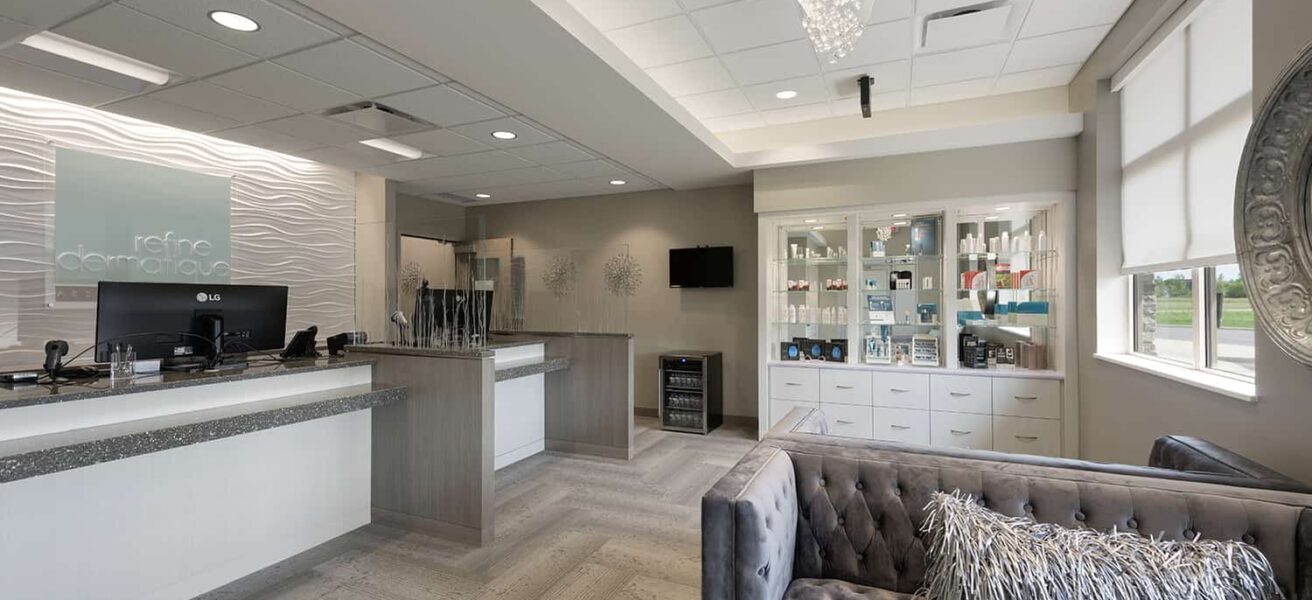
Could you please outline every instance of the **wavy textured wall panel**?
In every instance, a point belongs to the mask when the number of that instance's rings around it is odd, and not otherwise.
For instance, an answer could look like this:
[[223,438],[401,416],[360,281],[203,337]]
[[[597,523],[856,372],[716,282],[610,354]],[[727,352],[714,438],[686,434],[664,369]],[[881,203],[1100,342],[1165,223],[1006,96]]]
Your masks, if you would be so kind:
[[0,88],[0,369],[33,366],[42,360],[41,348],[46,339],[67,339],[75,352],[93,343],[94,304],[55,302],[53,279],[53,245],[55,202],[55,147],[62,147],[231,178],[231,283],[288,285],[290,289],[288,326],[292,331],[316,323],[324,333],[354,329],[354,246],[355,206],[353,174],[349,171],[278,153],[11,90]]

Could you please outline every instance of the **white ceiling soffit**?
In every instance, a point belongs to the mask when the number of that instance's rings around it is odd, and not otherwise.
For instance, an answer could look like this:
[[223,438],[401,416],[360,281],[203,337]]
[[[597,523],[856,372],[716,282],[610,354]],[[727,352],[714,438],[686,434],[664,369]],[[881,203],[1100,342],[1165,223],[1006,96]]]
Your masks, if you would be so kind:
[[[859,123],[858,76],[869,73],[874,79],[872,109],[882,111],[1065,86],[1132,0],[873,0],[865,31],[851,54],[833,65],[815,54],[803,29],[797,0],[533,0],[662,106],[678,105],[670,111],[682,120],[692,119],[717,133],[836,118],[850,124]],[[590,31],[583,31],[573,22],[575,14],[587,21]],[[781,91],[797,92],[786,99],[775,97]]]
[[[352,19],[387,31],[388,40],[430,50],[411,56],[294,0],[8,0],[0,3],[0,86],[7,87],[392,178],[408,192],[455,201],[499,202],[739,182],[746,176],[666,115],[526,1],[515,10],[486,14],[484,2],[442,3],[440,17],[427,2],[366,3],[369,12],[389,16],[383,21]],[[44,29],[169,70],[172,74],[166,85],[154,85],[18,44],[27,36]],[[389,114],[376,113],[399,129],[388,137],[423,155],[413,160],[360,143],[383,136],[368,121],[325,115],[326,108],[377,103],[418,119],[413,127]],[[522,47],[473,42],[476,38],[495,39],[504,34],[540,48],[548,62],[556,61],[578,71],[572,97],[558,97],[561,73],[543,73],[540,62],[519,63]],[[240,33],[217,26],[207,15],[220,8],[252,17],[261,27],[257,32]],[[435,38],[449,38],[457,31],[468,31],[465,48],[435,48]],[[495,101],[476,89],[487,81],[512,82]],[[571,107],[588,128],[561,117],[561,106]],[[437,70],[448,65],[459,75],[476,74],[474,83]],[[514,140],[496,139],[490,134],[503,129],[518,134]],[[570,132],[543,123],[539,115],[570,127]],[[600,147],[578,140],[575,132],[599,141]],[[453,51],[458,60],[434,60]]]

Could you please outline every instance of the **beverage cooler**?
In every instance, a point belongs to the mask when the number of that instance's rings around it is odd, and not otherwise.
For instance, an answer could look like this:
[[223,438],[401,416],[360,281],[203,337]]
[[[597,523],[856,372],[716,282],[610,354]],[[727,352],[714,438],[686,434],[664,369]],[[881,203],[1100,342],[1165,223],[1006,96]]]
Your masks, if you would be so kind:
[[660,359],[659,386],[659,411],[663,429],[673,431],[706,434],[722,424],[722,356],[720,352],[706,351],[681,351],[662,355]]

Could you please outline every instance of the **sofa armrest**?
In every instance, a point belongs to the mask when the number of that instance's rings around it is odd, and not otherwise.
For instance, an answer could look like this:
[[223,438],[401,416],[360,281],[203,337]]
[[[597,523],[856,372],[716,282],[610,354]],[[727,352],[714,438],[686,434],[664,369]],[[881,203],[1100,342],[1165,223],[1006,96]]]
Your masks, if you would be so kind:
[[780,600],[791,582],[797,527],[798,509],[794,470],[788,454],[780,449],[762,445],[755,448],[706,493],[702,500],[702,600]]
[[1232,451],[1200,438],[1184,436],[1171,435],[1157,438],[1154,442],[1149,456],[1149,466],[1185,472],[1210,473],[1266,480],[1293,481],[1283,474]]

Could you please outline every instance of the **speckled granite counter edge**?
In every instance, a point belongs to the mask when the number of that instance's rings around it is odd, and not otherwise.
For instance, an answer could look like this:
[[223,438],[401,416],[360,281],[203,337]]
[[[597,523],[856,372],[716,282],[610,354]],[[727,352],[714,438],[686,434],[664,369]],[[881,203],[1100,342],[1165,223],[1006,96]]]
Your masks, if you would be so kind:
[[[122,386],[66,391],[80,386],[75,382],[61,386],[59,393],[6,399],[0,393],[0,410],[123,395],[271,377],[362,366],[372,366],[375,361],[366,357],[320,359],[321,362],[297,364],[291,366],[284,364],[252,367],[241,371],[197,374],[193,377],[171,381],[146,381]],[[35,386],[44,388],[49,386]]]
[[492,335],[520,335],[550,337],[606,337],[625,338],[632,339],[635,335],[631,333],[612,333],[590,332],[563,332],[541,331],[494,331]]
[[499,382],[540,374],[564,370],[570,367],[571,359],[567,357],[557,357],[553,356],[537,362],[509,366],[504,368],[500,368],[495,371],[495,381]]
[[0,457],[0,484],[191,445],[400,402],[406,398],[406,388],[374,383],[371,391],[322,400],[151,430]]
[[491,358],[494,354],[493,350],[483,349],[445,349],[390,345],[380,344],[376,345],[349,346],[345,347],[349,355],[375,354],[464,359],[474,359]]

